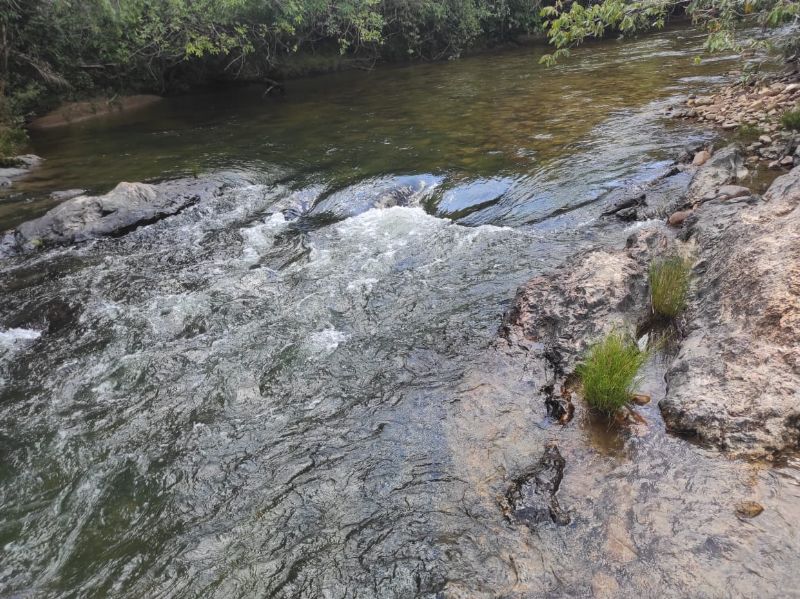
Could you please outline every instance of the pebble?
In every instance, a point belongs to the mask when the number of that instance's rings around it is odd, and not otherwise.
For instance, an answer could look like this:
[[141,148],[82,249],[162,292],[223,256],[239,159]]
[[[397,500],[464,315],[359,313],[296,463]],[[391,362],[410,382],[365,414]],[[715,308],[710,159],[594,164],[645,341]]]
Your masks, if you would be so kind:
[[[651,400],[651,396],[647,394],[634,394],[632,397],[632,401],[639,406],[649,404]],[[688,215],[688,210],[687,213]]]
[[[691,211],[678,211],[674,213],[669,217],[668,222],[669,226],[677,227],[681,226],[686,219],[691,213]],[[636,397],[634,396],[634,402]]]
[[760,504],[754,501],[742,501],[736,507],[736,514],[743,518],[753,518],[758,516],[764,511],[764,507]]
[[780,161],[780,165],[783,166],[791,166],[794,164],[794,160],[792,156],[784,156]]
[[707,150],[701,150],[695,154],[692,164],[695,166],[700,166],[704,164],[710,159],[711,155]]

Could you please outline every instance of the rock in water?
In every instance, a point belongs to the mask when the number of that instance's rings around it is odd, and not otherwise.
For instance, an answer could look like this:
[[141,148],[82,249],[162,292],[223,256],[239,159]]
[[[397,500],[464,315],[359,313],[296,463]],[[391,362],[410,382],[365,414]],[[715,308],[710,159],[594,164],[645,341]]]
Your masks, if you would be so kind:
[[695,279],[696,290],[691,297],[687,314],[689,329],[678,355],[667,374],[668,391],[659,405],[669,429],[694,435],[699,439],[735,454],[761,457],[800,448],[800,167],[775,180],[761,202],[754,205],[718,199],[704,203],[686,223],[685,232],[696,242],[698,263]]
[[754,518],[761,514],[764,510],[762,505],[754,501],[743,501],[736,506],[736,512],[739,517],[744,518]]
[[53,245],[73,243],[101,237],[123,234],[137,227],[152,223],[177,213],[202,199],[216,195],[222,190],[223,182],[211,179],[184,179],[153,185],[141,183],[121,183],[109,193],[101,196],[79,196],[63,202],[39,218],[22,224],[16,230],[6,233],[0,241],[0,251],[10,253],[32,249],[41,245]]
[[565,461],[555,444],[551,443],[546,447],[543,455],[537,464],[533,465],[513,481],[506,493],[504,506],[507,516],[524,523],[531,529],[534,525],[551,521],[559,525],[569,524],[570,518],[568,514],[561,510],[556,496],[563,477]]

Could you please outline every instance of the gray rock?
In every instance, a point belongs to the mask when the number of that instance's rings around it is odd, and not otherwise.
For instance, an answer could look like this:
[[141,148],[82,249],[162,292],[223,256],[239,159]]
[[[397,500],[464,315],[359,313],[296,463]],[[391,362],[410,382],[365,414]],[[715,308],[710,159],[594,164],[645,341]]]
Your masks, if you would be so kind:
[[625,250],[601,249],[578,254],[553,273],[533,278],[519,290],[513,307],[505,317],[502,330],[505,337],[512,345],[518,345],[528,349],[531,359],[540,361],[557,375],[568,375],[590,345],[615,327],[632,327],[647,304],[646,272],[650,258],[669,246],[669,237],[661,227],[641,229],[631,237]]
[[748,196],[752,193],[750,189],[746,187],[737,185],[723,185],[717,192],[719,197],[729,199]]
[[6,234],[0,247],[5,249],[5,253],[32,249],[41,245],[67,244],[106,236],[119,235],[139,226],[151,223],[177,213],[190,205],[219,193],[223,186],[223,182],[209,179],[185,179],[154,185],[139,183],[121,183],[109,193],[101,196],[79,196],[66,201],[52,209],[40,218],[24,223],[15,230]]
[[800,169],[795,169],[774,182],[761,201],[747,199],[739,202],[715,201],[706,203],[686,221],[687,232],[697,246],[696,288],[690,300],[687,316],[690,328],[678,355],[667,373],[668,392],[659,405],[669,429],[691,434],[704,441],[736,454],[766,456],[800,447],[800,233]]
[[82,189],[69,189],[71,190],[55,191],[50,194],[50,198],[57,201],[65,201],[77,197],[86,193],[86,190]]
[[25,175],[33,168],[39,165],[44,160],[34,154],[15,156],[13,160],[17,163],[14,167],[0,168],[0,188],[11,186],[14,178],[15,179]]
[[24,155],[16,156],[15,159],[21,163],[25,168],[30,169],[40,165],[44,160],[40,157],[33,154]]
[[723,186],[737,181],[745,177],[748,173],[737,145],[733,145],[722,149],[715,153],[696,173],[689,188],[688,197],[690,201],[697,201],[707,197],[716,197],[718,189]]
[[0,178],[9,179],[17,178],[27,173],[29,169],[20,167],[10,167],[6,168],[0,168]]

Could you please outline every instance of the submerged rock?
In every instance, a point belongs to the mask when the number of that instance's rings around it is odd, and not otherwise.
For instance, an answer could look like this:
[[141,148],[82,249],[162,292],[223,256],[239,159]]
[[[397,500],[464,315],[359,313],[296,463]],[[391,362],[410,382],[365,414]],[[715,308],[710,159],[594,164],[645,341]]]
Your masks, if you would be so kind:
[[43,245],[67,244],[107,236],[120,235],[140,226],[152,223],[177,213],[200,200],[214,196],[222,190],[223,182],[211,179],[184,179],[154,185],[139,183],[121,183],[109,193],[101,196],[79,196],[65,201],[49,211],[44,216],[24,223],[0,238],[0,255],[33,249]]
[[696,290],[690,299],[687,317],[689,324],[688,334],[667,374],[668,390],[659,407],[670,430],[691,434],[732,453],[762,456],[800,448],[800,167],[777,179],[760,202],[716,199],[703,204],[687,222],[686,235],[694,241],[698,260],[695,279]]
[[524,523],[530,528],[551,521],[559,525],[569,524],[570,516],[560,508],[556,495],[561,483],[566,462],[559,452],[557,445],[550,443],[539,461],[513,480],[505,495],[503,507],[508,517]]
[[418,205],[430,196],[441,182],[441,178],[430,175],[400,176],[383,177],[367,180],[334,192],[315,204],[306,216],[325,220],[340,220],[360,214],[372,209]]

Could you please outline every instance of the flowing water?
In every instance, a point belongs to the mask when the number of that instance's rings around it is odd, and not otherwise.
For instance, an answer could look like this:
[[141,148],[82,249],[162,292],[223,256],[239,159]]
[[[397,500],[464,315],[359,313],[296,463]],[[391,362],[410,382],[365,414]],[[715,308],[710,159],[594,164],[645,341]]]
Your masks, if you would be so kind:
[[[103,193],[122,180],[148,181],[210,172],[228,181],[226,194],[122,237],[10,259],[0,269],[0,597],[327,597],[796,596],[800,475],[792,463],[776,466],[735,461],[666,434],[655,405],[641,409],[650,424],[627,436],[603,430],[581,416],[564,428],[549,423],[536,392],[542,384],[519,357],[500,356],[491,349],[501,317],[521,282],[551,269],[582,248],[622,244],[631,229],[599,217],[607,191],[654,176],[685,144],[705,139],[701,131],[661,116],[671,97],[715,84],[736,63],[727,56],[695,63],[703,37],[679,28],[635,41],[588,45],[554,70],[538,66],[539,50],[529,48],[446,63],[336,75],[291,83],[286,99],[264,99],[256,89],[172,99],[146,110],[34,135],[32,149],[47,162],[0,199],[0,228],[16,225],[55,204],[48,192],[72,187]],[[518,470],[538,460],[547,441],[556,439],[567,462],[559,499],[572,524],[531,529],[505,521],[496,496]],[[744,499],[757,499],[767,510],[755,520],[739,520],[732,506]],[[410,205],[381,207],[397,188],[413,190]],[[656,401],[664,391],[657,362],[647,384]]]

